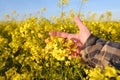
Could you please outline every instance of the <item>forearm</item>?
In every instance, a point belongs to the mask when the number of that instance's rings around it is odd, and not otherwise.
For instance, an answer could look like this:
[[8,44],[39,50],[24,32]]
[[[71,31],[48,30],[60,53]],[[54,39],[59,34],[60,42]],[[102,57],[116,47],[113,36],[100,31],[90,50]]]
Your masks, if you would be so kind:
[[119,67],[120,63],[120,44],[118,43],[106,41],[99,38],[91,34],[86,42],[83,47],[81,52],[83,61],[88,65],[92,67],[98,66],[99,68],[103,69],[104,67],[110,65],[108,66],[113,66],[117,68],[118,69],[120,69],[120,65]]

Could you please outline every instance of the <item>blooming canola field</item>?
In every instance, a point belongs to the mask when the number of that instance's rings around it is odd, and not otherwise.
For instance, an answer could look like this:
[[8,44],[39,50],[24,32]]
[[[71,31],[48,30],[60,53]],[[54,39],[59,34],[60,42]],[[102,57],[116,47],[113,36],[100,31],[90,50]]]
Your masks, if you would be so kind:
[[[77,48],[76,47],[70,48],[70,44],[71,46],[73,44],[71,40],[64,41],[66,40],[62,38],[49,36],[49,32],[54,30],[56,31],[60,31],[72,33],[78,33],[79,31],[78,27],[77,26],[74,21],[73,17],[57,17],[53,16],[49,19],[44,18],[46,17],[40,16],[39,18],[34,16],[32,16],[21,20],[9,19],[5,21],[1,20],[0,23],[0,80],[89,80],[108,80],[112,79],[116,80],[120,80],[120,71],[108,66],[106,67],[104,72],[103,72],[98,68],[91,68],[82,64],[81,59],[80,57],[74,58],[73,59],[70,55],[72,49],[73,51]],[[83,23],[90,29],[91,33],[105,40],[115,41],[116,42],[120,42],[120,22],[118,21],[100,21],[83,19]],[[9,15],[6,15],[7,18],[9,18]]]

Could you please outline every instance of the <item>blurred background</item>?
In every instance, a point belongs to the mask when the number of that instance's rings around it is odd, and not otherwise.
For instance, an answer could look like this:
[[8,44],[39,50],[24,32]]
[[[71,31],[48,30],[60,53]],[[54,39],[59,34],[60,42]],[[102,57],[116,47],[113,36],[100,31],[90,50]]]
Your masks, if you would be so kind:
[[[120,0],[84,0],[84,3],[83,1],[82,3],[83,0],[68,0],[68,5],[64,5],[63,7],[58,7],[58,5],[60,1],[61,0],[28,0],[30,1],[26,0],[1,0],[0,3],[0,20],[4,20],[5,19],[4,15],[7,14],[11,15],[15,13],[15,12],[18,13],[19,17],[15,17],[18,19],[23,19],[23,16],[28,15],[36,15],[38,16],[41,15],[47,18],[49,18],[51,16],[59,16],[60,12],[63,11],[67,14],[68,14],[71,9],[75,12],[85,13],[84,14],[84,16],[87,17],[91,14],[97,15],[98,17],[98,15],[106,13],[106,11],[111,12],[112,14],[112,20],[120,20],[120,4],[119,6]],[[38,15],[36,14],[40,14]]]

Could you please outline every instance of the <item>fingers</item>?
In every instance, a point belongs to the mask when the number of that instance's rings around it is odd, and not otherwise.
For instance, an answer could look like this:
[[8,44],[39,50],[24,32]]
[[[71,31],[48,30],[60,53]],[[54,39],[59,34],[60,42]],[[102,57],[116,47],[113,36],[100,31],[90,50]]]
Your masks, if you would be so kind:
[[49,33],[49,35],[54,36],[62,37],[63,38],[67,38],[69,34],[64,32],[52,31]]
[[79,39],[73,38],[71,39],[75,45],[82,47],[83,46],[82,43]]
[[56,36],[64,38],[66,38],[70,39],[71,38],[73,34],[66,33],[64,32],[52,31],[48,34],[51,36]]
[[[70,55],[75,58],[80,56],[80,52],[81,50],[82,44],[79,39],[75,38],[78,37],[74,34],[71,34],[63,32],[53,31],[52,31],[48,34],[51,36],[56,36],[60,37],[70,39],[74,42],[73,43],[70,47],[66,46],[63,47],[65,48],[69,48],[71,50],[71,54]],[[76,47],[76,50],[75,51],[71,49],[75,47]],[[65,40],[63,43],[67,42],[66,41],[66,39]]]

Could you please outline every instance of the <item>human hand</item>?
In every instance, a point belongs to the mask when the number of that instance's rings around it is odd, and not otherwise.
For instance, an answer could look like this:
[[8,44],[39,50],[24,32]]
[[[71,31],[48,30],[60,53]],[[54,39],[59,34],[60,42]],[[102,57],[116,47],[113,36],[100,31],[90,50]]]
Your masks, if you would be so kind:
[[76,45],[77,47],[76,51],[72,51],[71,54],[74,58],[75,57],[79,55],[81,50],[81,49],[90,35],[91,34],[89,30],[82,22],[78,16],[76,18],[75,16],[75,21],[77,25],[80,30],[80,32],[76,34],[66,33],[64,32],[52,31],[48,34],[51,36],[56,36],[64,38],[71,39],[74,43],[75,47]]

